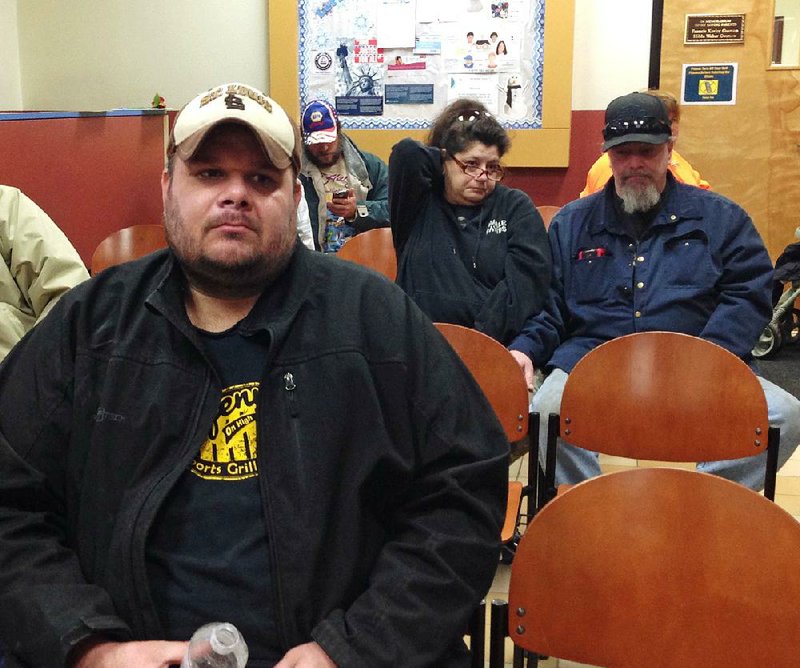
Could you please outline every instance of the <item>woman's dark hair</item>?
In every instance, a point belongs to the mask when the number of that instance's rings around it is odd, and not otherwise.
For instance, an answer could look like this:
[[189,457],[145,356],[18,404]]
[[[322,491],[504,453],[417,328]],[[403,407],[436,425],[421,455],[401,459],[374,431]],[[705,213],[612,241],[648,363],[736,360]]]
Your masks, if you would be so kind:
[[434,121],[427,139],[427,145],[445,149],[449,155],[453,155],[463,150],[473,142],[479,142],[487,146],[496,146],[501,157],[510,149],[510,140],[506,131],[482,103],[475,100],[463,98],[453,102],[443,109]]
[[502,52],[503,54],[507,54],[507,48],[505,42],[501,39],[497,44],[496,49],[496,53],[497,55],[501,55],[500,51],[501,45],[503,50]]

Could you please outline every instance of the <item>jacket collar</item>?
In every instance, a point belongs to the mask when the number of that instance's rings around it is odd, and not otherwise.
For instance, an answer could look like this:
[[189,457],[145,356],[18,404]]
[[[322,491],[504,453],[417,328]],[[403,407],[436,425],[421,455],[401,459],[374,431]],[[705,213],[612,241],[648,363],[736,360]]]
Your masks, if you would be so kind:
[[[307,297],[308,289],[316,283],[308,275],[313,272],[311,251],[298,242],[287,267],[279,277],[265,289],[249,313],[241,322],[239,326],[241,333],[249,334],[261,331],[268,332],[273,342],[282,341]],[[188,318],[185,307],[186,279],[173,253],[165,250],[166,260],[154,278],[154,288],[146,299],[146,304],[162,315],[175,327],[192,341],[198,343],[197,331]]]

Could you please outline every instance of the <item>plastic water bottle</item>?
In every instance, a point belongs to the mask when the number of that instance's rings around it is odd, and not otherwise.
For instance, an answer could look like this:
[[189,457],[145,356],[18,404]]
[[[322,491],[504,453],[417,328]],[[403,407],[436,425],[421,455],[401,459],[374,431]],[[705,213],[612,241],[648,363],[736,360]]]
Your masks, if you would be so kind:
[[248,658],[248,649],[243,637],[234,625],[226,622],[213,622],[203,626],[196,630],[191,639],[180,668],[245,668]]

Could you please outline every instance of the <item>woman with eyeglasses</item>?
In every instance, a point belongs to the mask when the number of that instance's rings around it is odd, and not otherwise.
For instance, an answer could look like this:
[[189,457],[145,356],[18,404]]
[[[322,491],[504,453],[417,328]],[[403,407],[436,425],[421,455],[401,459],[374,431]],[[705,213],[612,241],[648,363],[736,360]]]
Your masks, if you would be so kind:
[[426,145],[411,139],[402,140],[393,148],[389,163],[389,199],[391,224],[398,261],[397,282],[432,320],[473,327],[506,345],[518,334],[527,318],[543,308],[550,278],[551,256],[544,224],[532,201],[524,192],[499,184],[506,172],[500,161],[511,145],[506,131],[480,102],[462,98],[448,105],[435,119]]

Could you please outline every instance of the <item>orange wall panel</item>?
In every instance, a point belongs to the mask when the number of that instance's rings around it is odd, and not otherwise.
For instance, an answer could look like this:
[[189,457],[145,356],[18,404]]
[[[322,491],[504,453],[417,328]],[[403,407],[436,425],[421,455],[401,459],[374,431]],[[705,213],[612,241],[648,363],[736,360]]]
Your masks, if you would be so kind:
[[[49,114],[0,114],[0,145],[4,154],[0,164],[0,183],[18,187],[42,207],[67,235],[87,265],[97,244],[112,231],[135,224],[161,222],[160,180],[164,159],[165,114],[149,113],[126,116],[104,115],[75,115],[52,119]],[[20,116],[21,120],[8,120]]]

